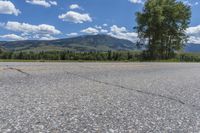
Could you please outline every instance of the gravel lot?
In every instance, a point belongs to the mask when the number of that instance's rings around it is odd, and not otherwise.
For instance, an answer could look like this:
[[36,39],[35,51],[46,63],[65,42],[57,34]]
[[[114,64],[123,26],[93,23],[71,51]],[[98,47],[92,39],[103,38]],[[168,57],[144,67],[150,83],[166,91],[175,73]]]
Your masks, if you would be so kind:
[[76,133],[91,132],[116,133],[123,132],[128,133],[165,132],[176,132],[181,133],[200,132],[200,64],[178,63],[0,63],[0,132],[26,132],[31,133],[40,132],[44,133],[49,132],[58,133],[63,132]]

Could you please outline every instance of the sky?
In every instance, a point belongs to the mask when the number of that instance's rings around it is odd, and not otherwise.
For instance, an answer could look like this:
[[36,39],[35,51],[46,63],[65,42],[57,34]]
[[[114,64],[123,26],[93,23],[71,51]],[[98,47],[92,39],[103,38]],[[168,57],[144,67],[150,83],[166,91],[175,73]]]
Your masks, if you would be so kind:
[[[86,35],[107,34],[119,38],[123,39],[127,39],[133,42],[137,42],[137,34],[133,29],[134,26],[136,26],[135,17],[135,13],[142,10],[145,0],[0,0],[0,41],[30,40],[50,40],[62,38],[66,38],[73,37],[81,35]],[[192,11],[192,15],[190,27],[185,31],[190,37],[189,42],[193,43],[200,44],[200,0],[178,0],[183,2],[186,4],[191,6]]]

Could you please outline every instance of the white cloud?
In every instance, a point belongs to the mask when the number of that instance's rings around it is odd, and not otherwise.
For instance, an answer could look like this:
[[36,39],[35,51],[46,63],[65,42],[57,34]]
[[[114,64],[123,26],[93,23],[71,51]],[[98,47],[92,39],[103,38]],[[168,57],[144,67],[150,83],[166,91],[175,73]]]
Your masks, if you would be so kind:
[[8,21],[3,27],[8,30],[19,32],[30,33],[45,34],[61,34],[61,32],[54,27],[55,26],[44,24],[37,25],[33,25],[26,23],[21,23],[12,21]]
[[199,5],[199,0],[177,0],[178,2],[182,2],[186,5],[191,6],[191,7]]
[[100,34],[106,34],[116,38],[129,40],[135,43],[136,42],[138,41],[138,34],[134,32],[130,32],[124,27],[119,27],[116,25],[111,26],[109,31],[101,26],[97,26],[97,25],[93,27],[89,27],[80,31],[81,32],[83,33],[95,35]]
[[184,0],[179,0],[181,1],[186,5],[191,6],[195,6],[199,5],[199,2],[198,1],[194,1]]
[[199,35],[200,37],[200,25],[193,27],[189,27],[186,31],[187,34],[192,35]]
[[49,1],[50,4],[56,6],[57,6],[57,2],[55,1]]
[[141,0],[129,0],[129,2],[136,4],[142,4],[145,3]]
[[105,23],[105,24],[102,25],[105,27],[107,27],[109,25]]
[[5,35],[1,35],[0,38],[2,38],[8,40],[14,41],[19,40],[26,40],[26,38],[20,36],[15,34],[7,34]]
[[26,36],[26,39],[27,37],[30,41],[30,39],[33,40],[52,40],[59,39],[49,34],[31,34],[33,35],[28,34],[24,34],[21,36]]
[[21,13],[19,9],[16,9],[15,5],[11,2],[9,1],[0,1],[0,14],[11,14],[9,15],[13,14],[17,16]]
[[138,34],[134,32],[128,32],[126,28],[124,27],[119,27],[115,25],[114,25],[110,27],[110,32],[107,34],[112,36],[120,39],[124,39],[129,40],[133,42],[137,42],[138,40]]
[[102,28],[102,26],[95,25],[95,28],[101,30]]
[[57,30],[54,26],[45,24],[36,25],[32,25],[27,23],[22,23],[10,21],[7,21],[9,22],[0,25],[1,27],[11,31],[17,32],[21,32],[21,36],[22,38],[12,35],[13,36],[8,36],[6,37],[11,37],[15,38],[14,37],[19,40],[25,40],[21,38],[31,39],[50,40],[57,39],[51,35],[54,35],[61,34],[61,31]]
[[41,36],[38,37],[39,40],[54,40],[59,38],[56,38],[48,34]]
[[199,2],[195,2],[194,6],[195,5],[199,5]]
[[66,35],[69,37],[79,36],[78,35],[78,33],[70,33]]
[[73,10],[74,9],[81,9],[79,5],[77,4],[73,4],[68,7]]
[[189,43],[191,43],[200,44],[200,25],[193,27],[189,27],[186,31],[186,33],[189,37]]
[[109,30],[101,29],[100,32],[103,33],[107,33],[108,31]]
[[116,33],[128,32],[127,31],[125,27],[119,27],[115,25],[114,25],[110,27],[111,32]]
[[99,33],[99,31],[97,29],[90,27],[89,28],[81,30],[82,33],[92,34],[95,35]]
[[57,2],[55,1],[39,0],[26,0],[26,2],[34,5],[38,5],[46,7],[51,7],[53,5],[57,5]]
[[76,12],[72,11],[68,11],[67,13],[59,15],[58,18],[64,20],[62,21],[67,21],[76,23],[91,22],[92,22],[92,19],[89,14],[85,13],[87,14],[83,14]]
[[200,37],[194,36],[190,36],[189,39],[188,43],[200,44]]
[[97,25],[93,27],[89,27],[80,31],[83,33],[96,35],[97,34],[104,33],[102,34],[107,33],[108,33],[108,30],[102,28],[102,26],[97,26]]

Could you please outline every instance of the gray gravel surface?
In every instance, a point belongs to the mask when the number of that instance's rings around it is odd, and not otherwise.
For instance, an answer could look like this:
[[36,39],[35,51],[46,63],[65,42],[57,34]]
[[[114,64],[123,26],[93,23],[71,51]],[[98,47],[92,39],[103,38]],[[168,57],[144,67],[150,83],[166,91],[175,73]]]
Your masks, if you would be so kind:
[[58,133],[62,132],[77,133],[89,132],[118,133],[131,133],[162,132],[160,133],[170,132],[185,133],[200,132],[200,64],[195,63],[191,64],[187,63],[0,63],[0,132],[13,132],[19,133],[23,132],[34,133],[40,132],[44,133],[49,132]]

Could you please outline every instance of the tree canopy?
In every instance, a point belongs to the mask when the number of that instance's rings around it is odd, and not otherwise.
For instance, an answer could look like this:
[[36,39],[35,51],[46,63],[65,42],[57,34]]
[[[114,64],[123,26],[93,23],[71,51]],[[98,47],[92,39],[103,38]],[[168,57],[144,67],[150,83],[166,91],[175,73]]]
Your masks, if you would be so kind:
[[185,32],[189,25],[191,16],[191,11],[190,7],[186,5],[182,2],[178,2],[175,0],[147,0],[145,4],[144,3],[144,8],[142,12],[137,12],[136,15],[137,26],[135,27],[138,33],[138,35],[140,39],[139,44],[141,44],[147,46],[147,50],[145,52],[146,56],[150,58],[151,59],[167,59],[172,57],[176,51],[180,50],[184,45],[187,40],[187,36]]

